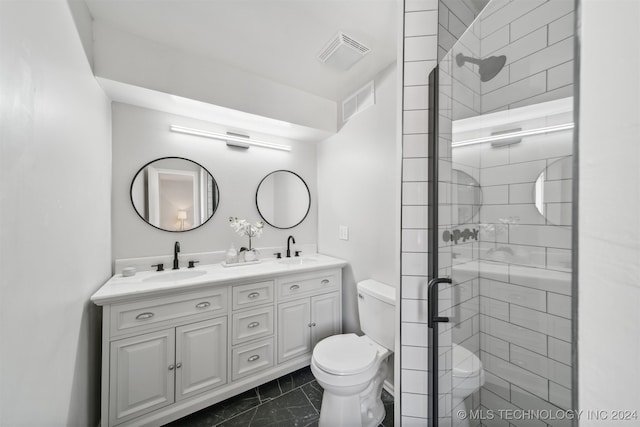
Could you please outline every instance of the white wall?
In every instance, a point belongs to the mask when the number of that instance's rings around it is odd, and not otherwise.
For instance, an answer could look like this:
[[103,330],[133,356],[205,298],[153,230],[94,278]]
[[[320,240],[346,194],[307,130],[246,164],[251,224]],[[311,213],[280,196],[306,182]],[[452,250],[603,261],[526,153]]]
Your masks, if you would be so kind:
[[75,25],[77,31],[91,69],[93,70],[93,19],[86,3],[82,0],[67,0]]
[[[399,191],[396,175],[399,167],[396,163],[396,72],[394,64],[380,73],[375,80],[376,104],[355,116],[343,126],[340,132],[320,143],[318,149],[318,197],[319,201],[318,248],[320,252],[348,260],[349,264],[343,271],[343,325],[345,332],[359,331],[357,312],[356,282],[369,278],[398,287],[399,272],[396,266],[398,256],[396,245],[399,211],[398,207]],[[340,240],[338,232],[341,225],[349,227],[349,241]]]
[[[112,103],[113,137],[113,189],[112,204],[113,226],[113,259],[172,254],[174,241],[179,240],[183,254],[227,250],[232,242],[237,249],[248,244],[248,240],[238,235],[229,227],[228,218],[232,216],[246,219],[252,223],[261,219],[255,204],[256,190],[263,177],[276,170],[285,169],[298,173],[307,183],[311,193],[311,210],[303,223],[293,229],[281,230],[266,225],[261,238],[252,240],[253,247],[285,246],[288,235],[293,235],[298,245],[317,242],[316,144],[287,140],[271,141],[292,146],[292,152],[279,151],[257,147],[252,147],[247,150],[229,148],[221,141],[170,132],[168,127],[172,124],[219,132],[211,123],[120,103]],[[130,196],[131,181],[142,166],[154,159],[168,156],[184,157],[199,163],[211,173],[218,184],[220,201],[219,206],[212,219],[201,227],[190,231],[177,233],[161,231],[143,222],[132,207]],[[272,253],[265,253],[260,256],[269,257]]]
[[94,22],[94,44],[95,74],[98,76],[220,106],[330,132],[336,132],[336,103],[331,101],[258,76],[216,61],[170,48],[135,36],[98,22]]
[[[581,34],[579,144],[580,165],[579,228],[579,299],[578,306],[579,410],[640,410],[640,299],[640,17],[640,3],[636,0],[581,0]],[[619,425],[625,422],[588,420],[583,418],[580,425],[586,426]]]
[[0,426],[95,426],[99,420],[100,317],[97,309],[88,298],[110,275],[110,245],[111,135],[109,102],[93,78],[66,1],[5,1],[0,3],[0,100],[2,104],[0,154],[0,341]]

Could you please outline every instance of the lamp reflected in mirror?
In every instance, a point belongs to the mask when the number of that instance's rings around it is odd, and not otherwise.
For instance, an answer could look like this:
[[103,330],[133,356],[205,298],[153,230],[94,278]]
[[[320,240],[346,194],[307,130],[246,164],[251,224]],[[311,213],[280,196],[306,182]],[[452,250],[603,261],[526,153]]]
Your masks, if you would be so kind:
[[186,210],[179,210],[178,213],[178,219],[180,222],[180,230],[183,231],[184,231],[184,227],[185,221],[187,218],[187,214]]

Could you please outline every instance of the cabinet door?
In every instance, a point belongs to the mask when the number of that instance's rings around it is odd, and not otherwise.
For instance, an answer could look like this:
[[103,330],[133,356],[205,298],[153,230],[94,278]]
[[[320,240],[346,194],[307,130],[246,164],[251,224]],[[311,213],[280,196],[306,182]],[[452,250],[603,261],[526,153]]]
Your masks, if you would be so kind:
[[278,363],[306,354],[311,352],[310,311],[310,302],[309,298],[302,299],[278,305]]
[[174,361],[175,333],[173,328],[112,342],[110,348],[110,425],[114,425],[170,404],[174,402]]
[[311,297],[311,334],[312,349],[320,341],[327,337],[341,333],[341,310],[339,293],[337,292]]
[[176,328],[176,402],[201,392],[223,385],[227,383],[227,316],[187,325]]

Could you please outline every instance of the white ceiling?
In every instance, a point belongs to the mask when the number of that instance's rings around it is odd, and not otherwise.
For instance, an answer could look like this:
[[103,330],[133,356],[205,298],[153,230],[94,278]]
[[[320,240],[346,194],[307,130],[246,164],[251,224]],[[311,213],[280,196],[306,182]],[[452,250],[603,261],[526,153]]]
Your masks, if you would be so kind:
[[[396,33],[397,9],[399,2],[395,0],[85,0],[94,19],[109,24],[132,34],[188,52],[209,57],[247,72],[335,101],[340,101],[372,78],[385,67],[395,61],[398,41]],[[372,50],[348,71],[339,71],[317,60],[316,55],[340,29]]]

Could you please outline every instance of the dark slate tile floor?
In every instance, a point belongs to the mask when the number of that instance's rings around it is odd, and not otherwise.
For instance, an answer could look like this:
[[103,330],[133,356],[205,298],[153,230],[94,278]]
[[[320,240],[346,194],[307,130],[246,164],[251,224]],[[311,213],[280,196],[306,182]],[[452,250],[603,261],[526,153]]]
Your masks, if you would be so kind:
[[[266,427],[273,426],[310,427],[318,425],[319,415],[322,401],[323,389],[315,380],[309,366],[211,406],[166,425],[166,427]],[[383,389],[382,398],[387,414],[380,427],[393,427],[393,397]]]

